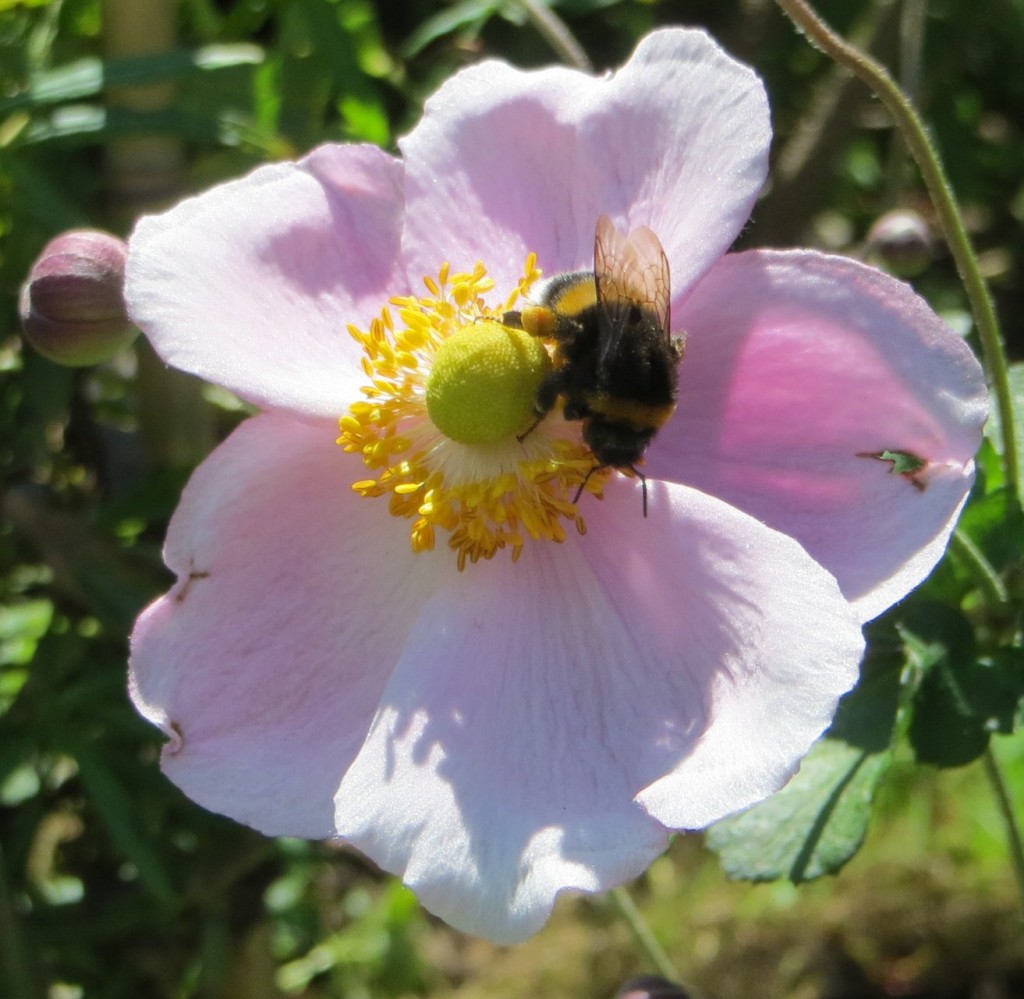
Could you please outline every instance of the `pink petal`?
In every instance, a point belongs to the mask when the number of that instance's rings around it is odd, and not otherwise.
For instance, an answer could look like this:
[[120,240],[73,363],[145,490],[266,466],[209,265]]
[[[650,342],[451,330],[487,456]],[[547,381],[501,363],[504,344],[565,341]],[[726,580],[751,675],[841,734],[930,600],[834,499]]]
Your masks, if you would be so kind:
[[650,225],[663,241],[672,264],[675,289],[685,290],[728,248],[745,222],[766,175],[770,126],[767,102],[761,83],[751,70],[728,57],[711,39],[699,31],[665,30],[644,37],[630,61],[615,74],[597,78],[559,67],[526,73],[494,60],[466,69],[444,84],[426,106],[423,120],[401,144],[407,163],[408,224],[403,244],[411,281],[436,270],[440,260],[450,260],[460,270],[483,259],[501,289],[513,288],[528,251],[535,251],[546,273],[592,266],[595,223],[604,212],[620,225]]
[[[530,545],[516,566],[502,560],[473,567],[452,580],[424,609],[395,668],[366,743],[342,781],[337,798],[337,830],[389,871],[401,873],[426,906],[456,927],[503,942],[519,940],[540,928],[562,889],[603,890],[640,872],[665,846],[665,823],[701,825],[771,793],[790,776],[798,760],[829,722],[837,700],[855,681],[863,645],[858,624],[834,580],[793,541],[714,499],[682,487],[651,483],[651,512],[645,521],[634,489],[611,487],[603,503],[587,502],[588,534],[563,545]],[[678,800],[664,801],[667,786]]]
[[131,240],[125,293],[132,316],[168,363],[231,389],[260,406],[281,407],[306,416],[338,416],[357,395],[362,378],[358,350],[346,330],[347,323],[364,324],[374,317],[389,296],[407,290],[395,283],[402,210],[402,163],[369,146],[324,146],[300,162],[271,165],[184,202],[163,215],[142,219]]
[[[807,252],[758,251],[726,257],[674,311],[677,326],[690,334],[680,370],[680,409],[650,450],[647,474],[688,484],[719,497],[799,540],[812,556],[832,572],[865,621],[871,619],[920,582],[940,558],[973,479],[973,461],[988,408],[981,369],[969,349],[907,285],[854,261]],[[928,463],[913,479],[892,472],[892,463],[873,457],[887,450],[912,453]]]
[[363,465],[336,446],[331,428],[313,427],[268,413],[245,422],[194,474],[170,527],[165,556],[180,581],[142,615],[132,639],[131,691],[138,710],[172,737],[162,759],[165,773],[198,803],[272,834],[323,837],[333,834],[333,796],[342,775],[362,743],[391,666],[402,650],[409,624],[429,590],[430,559],[414,559],[409,549],[408,526],[388,516],[385,504],[355,496],[350,487]]

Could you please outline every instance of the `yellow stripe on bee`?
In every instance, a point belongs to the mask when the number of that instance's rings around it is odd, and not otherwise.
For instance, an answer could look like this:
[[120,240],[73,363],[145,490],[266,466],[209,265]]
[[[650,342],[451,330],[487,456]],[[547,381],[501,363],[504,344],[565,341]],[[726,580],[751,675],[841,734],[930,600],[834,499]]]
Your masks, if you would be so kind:
[[566,316],[574,317],[597,304],[597,295],[596,284],[592,275],[585,275],[580,280],[569,284],[560,290],[556,298],[550,303],[552,309]]
[[545,304],[525,306],[520,313],[520,321],[523,328],[533,336],[549,341],[557,338],[559,323],[567,319],[572,320],[597,304],[596,285],[592,275],[584,273],[574,277],[549,298],[544,299]]
[[533,336],[545,340],[554,339],[557,326],[557,315],[550,309],[543,306],[535,306],[531,305],[522,309],[520,313],[520,320],[523,329]]
[[672,416],[676,408],[675,403],[652,405],[599,393],[587,397],[587,405],[591,412],[595,413],[611,421],[628,424],[637,430],[660,429]]

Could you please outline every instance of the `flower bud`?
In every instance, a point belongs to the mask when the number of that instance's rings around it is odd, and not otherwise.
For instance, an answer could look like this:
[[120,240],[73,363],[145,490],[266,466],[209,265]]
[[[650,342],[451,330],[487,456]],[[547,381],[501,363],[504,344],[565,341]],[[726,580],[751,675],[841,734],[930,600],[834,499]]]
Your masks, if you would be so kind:
[[680,986],[659,976],[651,975],[640,975],[626,981],[615,994],[615,999],[690,999],[689,993]]
[[34,264],[21,291],[19,310],[25,338],[44,356],[62,365],[83,366],[107,360],[132,342],[139,330],[129,321],[123,296],[127,244],[110,234],[94,230],[77,230],[64,233],[48,243]]
[[907,209],[896,209],[882,215],[870,229],[867,238],[868,252],[887,270],[898,277],[907,278],[921,274],[931,263],[934,253],[934,243],[927,223],[918,212]]

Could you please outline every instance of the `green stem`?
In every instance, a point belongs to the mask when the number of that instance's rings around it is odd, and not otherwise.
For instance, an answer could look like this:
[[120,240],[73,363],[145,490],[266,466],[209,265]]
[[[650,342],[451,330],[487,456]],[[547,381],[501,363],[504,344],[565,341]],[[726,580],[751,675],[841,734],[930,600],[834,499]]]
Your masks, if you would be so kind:
[[809,41],[861,79],[884,104],[902,133],[922,175],[969,299],[1000,415],[1006,477],[1017,497],[1021,496],[1015,425],[1007,361],[992,300],[950,185],[938,155],[920,118],[909,101],[884,67],[836,35],[804,0],[775,0],[784,12],[805,34]]
[[33,976],[30,958],[6,874],[5,859],[0,846],[0,983],[5,986],[4,994],[12,999],[36,999],[43,994]]
[[977,545],[962,530],[956,529],[951,540],[951,548],[956,558],[964,565],[992,603],[998,606],[1006,606],[1010,601],[1009,594],[1002,579]]
[[673,963],[659,943],[625,887],[620,886],[609,890],[608,896],[632,932],[638,944],[648,957],[658,973],[673,981],[680,982],[680,975]]
[[[899,9],[899,85],[909,101],[916,104],[919,100],[927,0],[902,0]],[[886,169],[887,183],[886,206],[899,207],[903,201],[903,189],[906,176],[905,163],[907,149],[905,141],[900,130],[894,130],[889,149]]]
[[1011,861],[1021,901],[1022,916],[1024,916],[1024,841],[1010,794],[991,744],[986,750],[982,758],[986,773],[992,786],[999,810],[1005,826]]
[[[203,399],[200,380],[168,367],[155,354],[147,341],[140,337],[136,347],[138,366],[139,421],[149,461],[158,468],[189,469],[207,455],[216,441],[212,409]],[[110,141],[106,149],[107,190],[119,216],[118,228],[129,228],[136,216],[173,200],[180,186],[184,155],[181,140],[169,135],[144,135]],[[102,0],[104,53],[109,58],[159,55],[173,50],[176,44],[179,4],[174,0]],[[168,84],[119,88],[107,94],[110,104],[144,112],[163,110],[174,105],[176,91]]]
[[547,5],[543,0],[518,0],[539,32],[553,49],[566,64],[588,72],[592,70],[592,66],[586,54],[567,26]]
[[900,85],[910,101],[917,102],[920,94],[921,71],[927,0],[903,0],[900,15]]
[[[136,217],[144,211],[160,207],[176,199],[184,170],[184,148],[181,140],[170,134],[154,133],[125,136],[107,142],[104,151],[107,193],[110,210],[119,231],[130,228]],[[155,55],[172,51],[176,45],[179,5],[176,0],[102,0],[103,52],[107,59]],[[172,83],[107,88],[106,99],[111,106],[142,113],[163,111],[175,105],[176,93]]]

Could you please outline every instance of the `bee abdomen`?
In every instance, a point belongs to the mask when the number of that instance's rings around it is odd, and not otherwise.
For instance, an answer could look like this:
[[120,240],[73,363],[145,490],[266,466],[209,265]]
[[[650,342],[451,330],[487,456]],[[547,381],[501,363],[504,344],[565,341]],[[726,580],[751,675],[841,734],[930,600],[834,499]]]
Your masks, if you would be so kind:
[[660,404],[651,404],[629,399],[612,396],[605,393],[589,394],[586,401],[589,412],[601,415],[607,421],[626,425],[640,432],[660,429],[672,416],[676,407],[675,402]]

